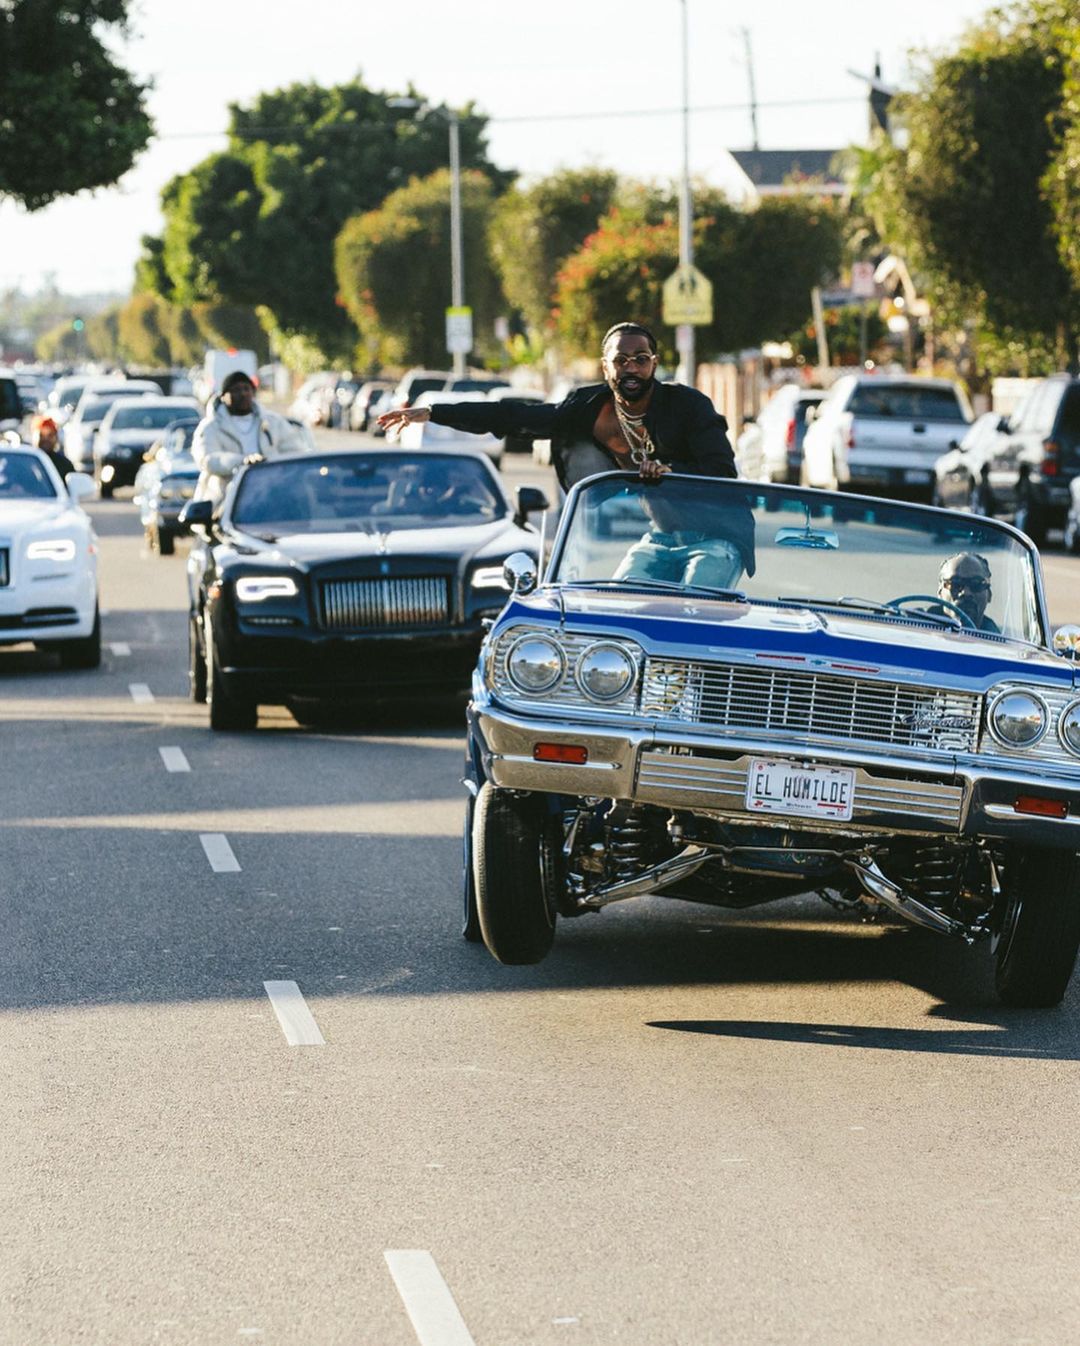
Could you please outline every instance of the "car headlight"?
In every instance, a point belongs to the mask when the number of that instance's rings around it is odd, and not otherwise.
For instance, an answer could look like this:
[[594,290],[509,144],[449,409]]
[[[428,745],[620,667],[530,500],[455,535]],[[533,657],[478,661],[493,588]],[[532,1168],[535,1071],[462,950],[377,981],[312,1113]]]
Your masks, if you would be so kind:
[[29,560],[49,560],[59,563],[65,563],[73,560],[76,553],[75,540],[68,538],[33,541],[28,545],[26,555]]
[[473,571],[471,578],[471,588],[496,588],[508,591],[509,587],[505,579],[503,564],[479,567]]
[[1007,748],[1024,748],[1034,746],[1046,732],[1049,718],[1047,708],[1041,699],[1032,693],[1015,689],[1002,691],[989,706],[988,723],[991,734],[999,744]]
[[559,646],[553,641],[543,636],[534,634],[521,637],[513,644],[508,653],[506,664],[507,675],[517,689],[528,694],[540,694],[551,690],[560,683],[565,674],[565,657]]
[[607,702],[620,700],[633,687],[637,671],[634,661],[624,649],[614,643],[600,642],[593,645],[583,653],[577,665],[575,676],[581,690],[594,699]]
[[291,577],[283,576],[268,576],[246,577],[237,579],[235,584],[236,596],[241,602],[260,602],[270,598],[288,598],[296,596],[298,592],[297,585]]
[[1059,736],[1064,746],[1076,755],[1080,757],[1080,702],[1075,702],[1065,708],[1061,715],[1059,722]]

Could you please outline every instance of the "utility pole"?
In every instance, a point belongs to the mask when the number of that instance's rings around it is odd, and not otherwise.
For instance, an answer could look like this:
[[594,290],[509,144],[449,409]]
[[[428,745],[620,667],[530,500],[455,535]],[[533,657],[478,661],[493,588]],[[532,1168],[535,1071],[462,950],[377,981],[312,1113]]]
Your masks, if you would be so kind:
[[757,115],[757,109],[756,88],[751,35],[749,27],[743,27],[741,31],[744,44],[746,64],[749,84],[749,104],[751,120],[752,138],[752,149],[756,151],[760,149]]
[[[447,109],[445,114],[449,124],[449,150],[451,181],[451,257],[452,306],[457,309],[464,307],[464,264],[461,195],[460,130],[458,113],[452,109]],[[463,377],[466,371],[466,353],[457,349],[453,354],[453,372],[456,377]]]
[[[682,58],[683,104],[682,109],[683,153],[682,175],[679,205],[680,246],[680,268],[693,266],[693,203],[690,178],[689,153],[689,69],[688,0],[681,0],[682,12]],[[680,360],[677,376],[685,385],[694,386],[696,372],[695,349],[695,329],[689,324],[677,328],[678,347]]]

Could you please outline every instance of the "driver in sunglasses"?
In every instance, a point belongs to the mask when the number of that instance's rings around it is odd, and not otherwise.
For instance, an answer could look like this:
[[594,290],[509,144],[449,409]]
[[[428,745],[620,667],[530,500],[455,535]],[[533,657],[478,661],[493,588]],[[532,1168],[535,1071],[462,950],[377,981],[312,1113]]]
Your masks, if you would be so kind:
[[941,599],[962,611],[977,630],[1000,634],[1000,628],[985,612],[992,596],[990,566],[985,557],[971,552],[960,552],[946,559],[940,568],[938,594]]

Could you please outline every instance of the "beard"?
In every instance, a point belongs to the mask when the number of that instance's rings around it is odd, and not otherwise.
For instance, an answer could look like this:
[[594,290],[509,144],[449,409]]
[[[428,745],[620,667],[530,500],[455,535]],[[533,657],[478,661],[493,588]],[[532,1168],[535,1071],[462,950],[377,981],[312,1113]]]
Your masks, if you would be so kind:
[[613,389],[622,401],[635,402],[640,400],[650,392],[655,382],[655,375],[651,374],[644,377],[634,374],[623,374],[613,379]]

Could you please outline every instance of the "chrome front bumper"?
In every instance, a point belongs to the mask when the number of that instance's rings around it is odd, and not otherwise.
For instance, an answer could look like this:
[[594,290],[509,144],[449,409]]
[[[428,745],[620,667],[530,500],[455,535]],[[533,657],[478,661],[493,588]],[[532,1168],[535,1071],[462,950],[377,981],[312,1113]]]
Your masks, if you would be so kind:
[[[1080,850],[1080,777],[1039,773],[1027,778],[992,767],[973,767],[946,757],[930,762],[902,753],[887,754],[870,750],[836,750],[727,738],[722,742],[661,725],[613,726],[524,717],[488,703],[470,705],[469,716],[486,777],[500,788],[565,795],[612,798],[716,817],[728,822],[852,836],[899,833],[914,836],[989,837]],[[750,813],[745,802],[751,760],[764,757],[847,767],[855,770],[853,814],[849,821]],[[1013,805],[1021,793],[1067,802],[1071,813],[1064,820],[1018,813]],[[586,748],[587,763],[580,765],[535,760],[534,748],[539,743]]]

